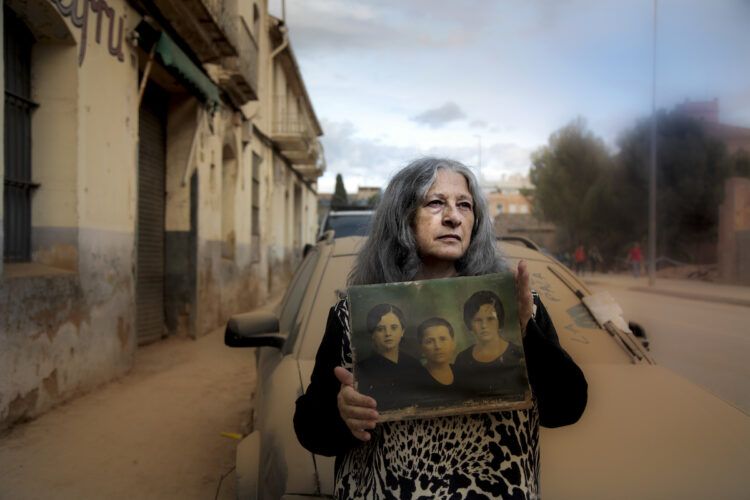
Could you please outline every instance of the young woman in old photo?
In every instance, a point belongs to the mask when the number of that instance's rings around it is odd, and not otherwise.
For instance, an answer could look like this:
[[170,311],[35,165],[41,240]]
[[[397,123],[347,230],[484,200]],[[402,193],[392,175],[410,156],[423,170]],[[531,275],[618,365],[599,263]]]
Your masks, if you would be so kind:
[[464,303],[463,314],[465,326],[471,333],[475,343],[457,355],[455,367],[460,384],[470,394],[477,396],[487,396],[519,393],[527,384],[525,369],[521,366],[524,354],[520,348],[511,343],[502,336],[502,331],[505,321],[505,312],[501,299],[493,292],[484,290],[475,293]]
[[424,369],[416,359],[399,349],[405,332],[405,321],[403,312],[396,306],[389,304],[378,304],[369,311],[366,320],[367,329],[371,336],[373,349],[372,354],[358,362],[355,367],[359,384],[358,391],[380,401],[380,409],[396,408],[414,400],[413,388],[417,380],[422,380]]

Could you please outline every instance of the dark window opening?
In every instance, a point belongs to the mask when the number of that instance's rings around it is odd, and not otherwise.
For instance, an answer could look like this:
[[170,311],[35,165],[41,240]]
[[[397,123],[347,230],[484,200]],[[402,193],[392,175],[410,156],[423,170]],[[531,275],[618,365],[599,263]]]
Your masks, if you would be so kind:
[[31,100],[31,48],[35,40],[28,28],[9,8],[4,7],[4,20],[5,130],[4,142],[5,160],[4,183],[4,260],[10,262],[22,262],[31,260],[31,199],[33,192],[39,185],[32,181],[31,162],[31,114],[39,105]]

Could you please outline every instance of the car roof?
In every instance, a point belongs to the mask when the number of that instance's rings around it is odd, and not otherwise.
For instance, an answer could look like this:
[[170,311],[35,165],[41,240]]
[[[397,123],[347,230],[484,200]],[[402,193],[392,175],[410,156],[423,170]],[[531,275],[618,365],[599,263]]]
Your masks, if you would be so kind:
[[361,236],[349,236],[340,238],[332,240],[333,246],[332,256],[356,255],[366,238]]

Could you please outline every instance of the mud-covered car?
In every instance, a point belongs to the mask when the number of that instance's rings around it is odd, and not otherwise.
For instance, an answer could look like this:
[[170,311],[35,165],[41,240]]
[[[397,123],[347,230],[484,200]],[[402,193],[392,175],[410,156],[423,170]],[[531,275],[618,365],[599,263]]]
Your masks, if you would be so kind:
[[[747,498],[750,490],[750,417],[709,393],[652,361],[642,343],[627,330],[627,324],[616,314],[608,316],[607,299],[591,292],[565,266],[538,251],[530,242],[498,242],[508,262],[514,265],[520,259],[527,260],[533,288],[539,292],[555,325],[562,344],[583,370],[589,385],[589,403],[581,420],[573,426],[541,430],[541,490],[547,499],[711,498]],[[228,324],[225,339],[227,345],[259,347],[253,430],[240,444],[236,455],[239,498],[331,497],[333,489],[333,458],[314,455],[300,446],[292,429],[295,401],[308,385],[330,306],[344,293],[346,279],[362,237],[334,238],[329,236],[310,251],[298,268],[278,311],[258,311],[233,317]]]

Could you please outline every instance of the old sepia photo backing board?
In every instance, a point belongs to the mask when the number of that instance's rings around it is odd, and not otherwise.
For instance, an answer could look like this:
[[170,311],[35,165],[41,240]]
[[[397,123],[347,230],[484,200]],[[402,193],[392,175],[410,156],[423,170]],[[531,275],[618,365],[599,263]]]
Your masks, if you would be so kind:
[[532,404],[517,310],[514,275],[508,272],[491,275],[349,287],[348,295],[351,318],[355,387],[361,393],[376,399],[381,421],[525,408]]

